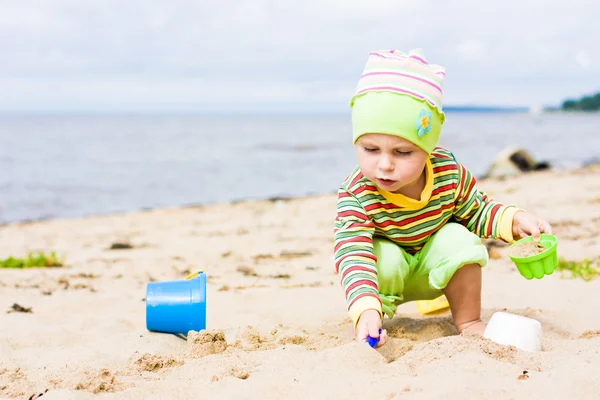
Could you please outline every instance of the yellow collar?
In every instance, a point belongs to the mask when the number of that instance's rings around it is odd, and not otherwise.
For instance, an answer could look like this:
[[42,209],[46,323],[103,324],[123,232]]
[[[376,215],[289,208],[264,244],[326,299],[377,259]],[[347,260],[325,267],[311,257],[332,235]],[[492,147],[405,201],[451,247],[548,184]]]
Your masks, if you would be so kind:
[[422,208],[427,205],[431,197],[433,188],[433,170],[430,158],[427,158],[425,167],[426,179],[425,186],[420,196],[420,200],[416,200],[401,194],[398,194],[382,190],[378,188],[379,193],[388,201],[400,207],[412,210],[417,210]]

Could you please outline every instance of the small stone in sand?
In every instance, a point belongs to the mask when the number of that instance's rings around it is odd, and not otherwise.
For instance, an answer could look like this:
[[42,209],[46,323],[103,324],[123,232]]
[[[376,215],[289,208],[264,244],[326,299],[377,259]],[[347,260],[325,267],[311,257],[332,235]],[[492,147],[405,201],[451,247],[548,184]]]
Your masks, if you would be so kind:
[[70,287],[70,283],[68,279],[65,277],[60,277],[57,281],[57,283],[60,287],[61,285],[63,289],[66,290]]
[[33,308],[29,307],[30,308],[24,307],[16,303],[14,303],[11,308],[6,312],[9,313],[17,312],[22,313],[32,313],[32,309]]
[[283,258],[298,258],[312,256],[312,252],[308,251],[291,251],[285,250],[280,253],[280,257]]
[[526,370],[524,370],[522,374],[519,375],[517,379],[520,380],[525,380],[529,379],[528,371]]
[[277,273],[279,274],[274,274],[269,276],[270,278],[277,279],[290,279],[291,277],[291,275],[286,273]]
[[113,242],[109,248],[111,250],[120,250],[133,249],[133,247],[131,244],[124,242],[115,242],[114,244]]
[[239,370],[236,368],[232,368],[229,373],[230,375],[242,380],[246,380],[250,375],[250,373],[245,371]]
[[250,267],[241,265],[237,268],[237,272],[239,272],[243,274],[245,276],[251,276],[255,277],[259,275]]
[[524,242],[520,243],[509,249],[509,255],[515,257],[527,257],[535,255],[541,253],[547,249],[538,242]]
[[254,263],[261,262],[259,261],[266,260],[270,260],[276,258],[271,254],[260,254],[253,256],[253,259]]
[[228,347],[223,330],[216,330],[214,331],[202,331],[200,332],[190,331],[187,336],[188,346],[188,352],[192,358],[200,358],[205,356],[224,352]]

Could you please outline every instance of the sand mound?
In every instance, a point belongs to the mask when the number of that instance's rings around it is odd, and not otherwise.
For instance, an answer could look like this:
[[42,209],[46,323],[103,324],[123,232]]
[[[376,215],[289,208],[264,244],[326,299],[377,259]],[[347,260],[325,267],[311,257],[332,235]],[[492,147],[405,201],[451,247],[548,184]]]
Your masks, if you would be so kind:
[[167,355],[160,355],[145,353],[139,358],[135,361],[135,365],[139,371],[157,372],[164,368],[168,368],[176,366],[180,366],[184,364],[184,360]]
[[216,375],[214,375],[210,378],[210,382],[217,382],[225,378],[232,377],[241,380],[245,380],[251,377],[253,371],[252,368],[244,363],[238,361],[240,365],[233,366]]
[[28,380],[26,374],[19,368],[7,369],[9,368],[0,368],[0,396],[13,397],[21,398],[27,395],[31,395],[35,390],[35,385]]
[[600,336],[600,330],[589,330],[582,333],[579,338],[582,339],[586,339],[599,338]]
[[203,331],[199,332],[191,331],[187,335],[188,349],[187,355],[192,358],[201,358],[213,354],[222,353],[227,349],[228,345],[225,339],[225,336],[222,330],[217,330],[213,331]]
[[73,389],[85,391],[93,393],[116,392],[123,390],[131,386],[117,380],[116,375],[107,369],[102,369],[98,371],[86,371],[83,378],[79,380],[79,382],[74,385]]
[[354,341],[353,342],[319,352],[316,358],[325,363],[330,363],[334,362],[339,365],[351,365],[380,366],[388,363],[385,357],[365,343],[361,343]]
[[220,375],[222,376],[217,376],[215,375],[211,377],[211,382],[216,382],[220,380],[226,376],[229,376],[234,377],[241,380],[245,380],[249,378],[251,374],[251,372],[245,369],[240,369],[235,367],[230,369],[227,373]]
[[293,344],[298,345],[306,343],[308,338],[306,336],[294,335],[290,335],[292,336],[287,336],[281,337],[278,341],[279,344],[284,344],[282,345],[289,344]]
[[389,337],[401,339],[406,339],[418,342],[427,342],[436,339],[448,336],[456,335],[457,333],[451,318],[452,317],[437,317],[417,319],[397,317],[387,323],[384,327],[387,331]]
[[232,347],[244,351],[261,351],[272,350],[280,347],[284,348],[291,345],[296,346],[301,346],[308,350],[315,351],[331,348],[352,341],[352,338],[344,338],[337,334],[327,331],[321,331],[317,333],[311,333],[307,331],[288,327],[281,324],[275,328],[271,329],[269,333],[263,333],[252,326],[248,326],[238,331],[234,338]]
[[276,347],[275,339],[273,334],[269,335],[263,335],[255,328],[251,326],[244,328],[238,336],[238,339],[234,342],[233,346],[239,349],[247,351],[267,350],[272,349]]
[[393,337],[389,337],[385,345],[377,349],[385,358],[389,363],[403,356],[413,349],[415,344],[413,340],[403,339],[398,339]]
[[512,346],[507,346],[498,344],[473,333],[465,332],[460,335],[433,340],[425,343],[417,344],[401,358],[396,360],[396,362],[401,362],[409,367],[410,369],[417,370],[422,367],[426,367],[439,360],[445,360],[458,359],[469,353],[479,362],[483,362],[487,358],[500,362],[518,365],[524,369],[535,370],[539,369],[542,356],[538,353],[534,354],[521,351]]

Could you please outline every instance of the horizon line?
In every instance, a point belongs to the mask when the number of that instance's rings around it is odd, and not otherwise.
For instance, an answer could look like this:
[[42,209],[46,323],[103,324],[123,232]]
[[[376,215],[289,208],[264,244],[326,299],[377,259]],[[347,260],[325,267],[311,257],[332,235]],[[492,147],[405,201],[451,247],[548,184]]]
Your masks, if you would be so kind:
[[[344,110],[332,109],[305,109],[301,108],[297,110],[287,109],[268,108],[244,111],[239,109],[233,110],[218,110],[204,111],[185,109],[178,110],[168,109],[143,109],[135,110],[129,109],[119,110],[99,109],[77,110],[44,110],[40,109],[34,110],[4,110],[0,109],[0,117],[23,116],[154,116],[225,116],[229,115],[234,116],[253,116],[302,115],[345,115],[350,113],[350,109]],[[479,105],[449,105],[442,108],[444,112],[528,112],[532,107],[520,106],[501,106]],[[541,106],[542,110],[559,110],[560,107]]]

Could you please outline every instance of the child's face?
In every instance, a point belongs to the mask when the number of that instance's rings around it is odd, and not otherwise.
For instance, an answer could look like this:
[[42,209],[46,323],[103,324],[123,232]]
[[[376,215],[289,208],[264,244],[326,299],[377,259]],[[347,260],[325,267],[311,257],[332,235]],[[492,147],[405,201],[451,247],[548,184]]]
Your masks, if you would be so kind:
[[355,145],[357,152],[358,163],[363,175],[382,189],[391,192],[399,192],[419,182],[425,166],[428,156],[426,152],[412,143],[402,138],[386,134],[371,133],[360,136]]

